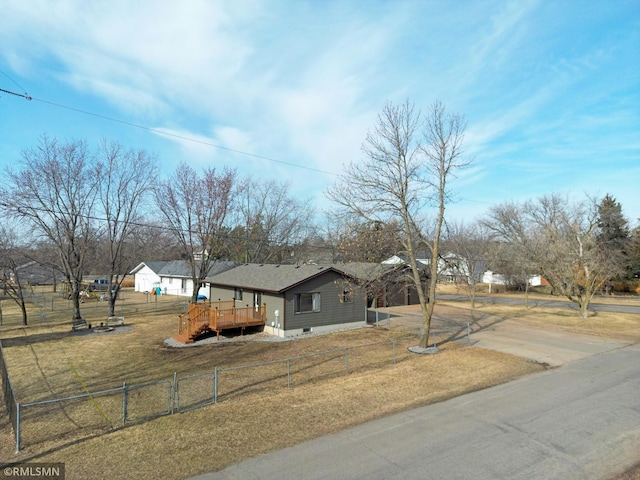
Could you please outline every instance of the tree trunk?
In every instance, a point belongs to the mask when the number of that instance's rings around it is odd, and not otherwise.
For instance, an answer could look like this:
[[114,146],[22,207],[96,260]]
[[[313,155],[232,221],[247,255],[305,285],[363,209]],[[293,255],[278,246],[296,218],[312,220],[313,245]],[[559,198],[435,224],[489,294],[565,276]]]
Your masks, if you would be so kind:
[[73,282],[71,297],[73,308],[73,312],[72,321],[74,321],[82,319],[80,307],[80,286],[79,282]]
[[115,308],[117,297],[118,291],[114,290],[109,292],[109,315],[110,317],[115,316]]
[[22,300],[20,303],[21,313],[22,311],[23,325],[25,325],[25,327],[28,323],[28,318],[27,314],[26,305],[24,301],[24,299],[22,299]]

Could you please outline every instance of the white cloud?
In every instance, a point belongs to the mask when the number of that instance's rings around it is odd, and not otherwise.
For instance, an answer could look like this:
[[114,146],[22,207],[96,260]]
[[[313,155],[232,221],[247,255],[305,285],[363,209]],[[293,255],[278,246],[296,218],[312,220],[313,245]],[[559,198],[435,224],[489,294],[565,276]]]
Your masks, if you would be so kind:
[[[615,155],[619,162],[637,163],[638,78],[629,61],[637,51],[637,33],[616,28],[625,18],[615,18],[616,30],[586,28],[600,25],[599,8],[578,11],[570,2],[551,3],[532,0],[461,2],[438,1],[430,2],[264,2],[259,0],[117,1],[106,2],[17,0],[4,2],[0,26],[0,60],[32,81],[25,86],[30,94],[93,111],[141,125],[162,125],[173,137],[159,136],[162,153],[199,162],[228,162],[260,175],[291,179],[300,193],[321,191],[334,176],[289,166],[294,164],[340,174],[343,164],[361,158],[360,146],[386,100],[397,102],[409,98],[424,110],[437,98],[469,119],[465,150],[478,161],[475,168],[462,173],[455,186],[507,192],[527,186],[516,176],[526,170],[530,186],[543,181],[550,189],[580,162],[592,164],[597,156]],[[211,146],[212,144],[257,156],[242,155]],[[512,175],[504,182],[503,172]]]

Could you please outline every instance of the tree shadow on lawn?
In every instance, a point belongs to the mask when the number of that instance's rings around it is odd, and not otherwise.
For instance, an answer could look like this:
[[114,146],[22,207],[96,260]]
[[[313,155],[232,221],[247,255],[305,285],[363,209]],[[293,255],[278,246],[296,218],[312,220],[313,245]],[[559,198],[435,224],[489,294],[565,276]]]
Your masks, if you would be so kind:
[[29,333],[26,335],[11,337],[1,339],[3,347],[19,347],[44,342],[58,341],[79,336],[108,336],[128,333],[134,330],[130,324],[125,326],[117,326],[108,331],[101,331],[95,327],[74,331],[57,331],[33,333]]
[[[468,333],[471,334],[491,329],[509,319],[509,317],[480,312],[476,309],[461,308],[447,305],[437,305],[431,321],[430,336],[437,336],[441,338],[438,343],[455,342],[462,342],[468,344],[474,344],[473,340],[468,338]],[[405,330],[412,333],[419,333],[423,320],[419,305],[408,307],[391,307],[389,312],[391,329]],[[385,329],[388,324],[386,318],[379,324]]]

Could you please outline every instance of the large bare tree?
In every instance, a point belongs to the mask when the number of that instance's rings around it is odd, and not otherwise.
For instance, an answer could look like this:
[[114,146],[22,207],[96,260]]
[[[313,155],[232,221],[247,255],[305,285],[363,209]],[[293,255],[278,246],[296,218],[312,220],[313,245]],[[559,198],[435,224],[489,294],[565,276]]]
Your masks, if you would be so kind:
[[100,166],[83,141],[71,141],[64,144],[43,135],[37,147],[24,150],[18,168],[8,168],[5,173],[5,182],[0,191],[0,206],[5,214],[30,226],[34,235],[48,239],[55,246],[68,285],[73,306],[72,321],[82,319],[80,308],[80,295],[85,260],[95,234],[95,227],[92,214],[99,189]]
[[588,307],[594,294],[599,291],[607,280],[621,271],[622,266],[618,258],[607,253],[607,248],[598,240],[598,210],[596,202],[590,200],[579,202],[572,202],[563,195],[553,194],[520,204],[508,203],[492,207],[485,222],[487,226],[495,231],[501,240],[517,245],[525,263],[535,266],[537,270],[551,285],[555,291],[563,295],[578,306],[580,316],[584,318],[588,317]]
[[287,252],[303,241],[309,233],[311,224],[310,219],[314,216],[309,201],[292,199],[288,194],[289,185],[285,182],[280,182],[275,180],[261,181],[250,177],[239,183],[237,198],[238,213],[237,226],[230,241],[243,251],[238,256],[247,263],[268,263],[284,257],[283,252]]
[[104,240],[105,253],[104,258],[108,282],[109,316],[115,315],[115,307],[121,285],[127,274],[135,265],[137,260],[131,248],[134,238],[133,233],[139,224],[146,195],[152,191],[157,171],[156,159],[143,150],[126,149],[121,145],[115,142],[110,143],[103,141],[100,148],[100,155],[103,165],[103,173],[101,177],[99,203],[104,219],[102,233]]
[[154,192],[157,206],[176,237],[184,256],[190,264],[193,284],[192,303],[197,301],[198,292],[213,264],[225,249],[227,231],[226,220],[235,207],[234,190],[236,186],[236,171],[226,170],[219,174],[212,168],[206,168],[201,175],[183,161],[168,180],[159,182]]
[[[460,115],[447,113],[443,103],[435,102],[423,116],[409,100],[399,105],[387,103],[378,117],[374,128],[368,133],[363,145],[364,160],[350,163],[338,182],[327,191],[328,197],[342,207],[345,213],[357,216],[368,222],[399,223],[397,239],[402,246],[409,263],[412,281],[417,290],[423,318],[419,347],[428,347],[431,324],[436,298],[437,261],[446,205],[449,199],[448,183],[458,170],[469,164],[463,157],[463,142],[466,123]],[[430,269],[430,280],[426,293],[422,274],[416,258],[419,250],[428,249],[432,259]],[[430,225],[426,224],[427,214],[436,210]]]

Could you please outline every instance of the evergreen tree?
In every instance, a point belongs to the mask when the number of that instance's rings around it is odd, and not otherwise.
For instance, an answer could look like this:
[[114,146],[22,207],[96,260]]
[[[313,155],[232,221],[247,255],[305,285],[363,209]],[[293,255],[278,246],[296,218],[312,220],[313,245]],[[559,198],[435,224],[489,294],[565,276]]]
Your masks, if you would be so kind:
[[622,208],[620,203],[615,200],[611,195],[607,194],[598,205],[598,214],[597,223],[599,231],[597,238],[598,241],[607,254],[617,257],[622,257],[626,263],[627,252],[630,240],[630,232],[628,222],[622,213]]

